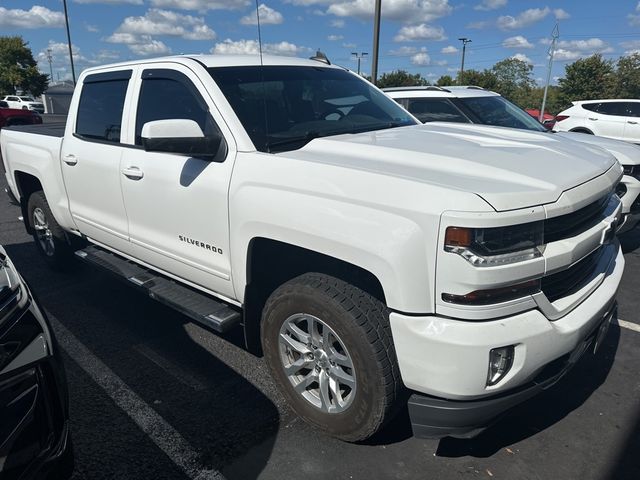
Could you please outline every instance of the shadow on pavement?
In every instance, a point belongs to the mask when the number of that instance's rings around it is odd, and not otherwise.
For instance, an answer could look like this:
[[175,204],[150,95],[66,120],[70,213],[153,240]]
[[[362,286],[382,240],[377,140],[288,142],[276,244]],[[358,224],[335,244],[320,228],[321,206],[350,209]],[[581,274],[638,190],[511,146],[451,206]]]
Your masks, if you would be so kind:
[[636,480],[640,478],[640,408],[639,406],[634,425],[632,425],[624,444],[624,448],[620,453],[616,459],[612,462],[610,472],[605,478],[620,480]]
[[[6,250],[45,308],[137,395],[179,433],[194,450],[202,467],[220,470],[256,445],[261,444],[260,455],[254,455],[242,478],[256,478],[267,464],[279,426],[279,413],[273,402],[244,377],[202,345],[225,343],[230,350],[242,342],[241,332],[233,332],[230,345],[220,340],[215,334],[193,326],[186,317],[153,301],[109,276],[78,263],[69,273],[50,272],[39,259],[33,242],[6,245]],[[181,478],[181,472],[137,426],[75,362],[66,356],[67,363],[75,373],[69,376],[70,382],[72,423],[77,469],[74,479],[126,478],[130,480],[138,479]],[[247,353],[240,358],[258,369],[264,363]],[[139,469],[132,470],[131,465],[139,465]]]
[[618,237],[619,239],[624,253],[631,253],[640,248],[640,227],[637,227],[632,230],[623,234]]
[[554,425],[583,404],[599,386],[603,384],[612,368],[620,338],[620,328],[612,324],[607,337],[597,354],[593,355],[590,349],[572,370],[554,386],[541,394],[516,407],[494,425],[473,439],[459,439],[448,437],[441,440],[436,453],[437,456],[452,458],[466,456],[482,458],[490,457],[503,448],[524,440]]

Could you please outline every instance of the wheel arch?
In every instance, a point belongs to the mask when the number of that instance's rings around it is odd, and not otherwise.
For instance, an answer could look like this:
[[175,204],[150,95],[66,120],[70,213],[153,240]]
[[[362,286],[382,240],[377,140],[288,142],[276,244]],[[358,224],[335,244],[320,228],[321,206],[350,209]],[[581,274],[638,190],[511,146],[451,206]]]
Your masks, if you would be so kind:
[[568,131],[575,133],[582,133],[587,134],[594,135],[593,131],[585,127],[577,127],[570,130]]
[[14,180],[20,196],[20,203],[23,220],[26,229],[29,234],[33,234],[34,233],[28,218],[28,204],[29,198],[34,192],[43,190],[42,184],[36,176],[22,171],[14,171]]

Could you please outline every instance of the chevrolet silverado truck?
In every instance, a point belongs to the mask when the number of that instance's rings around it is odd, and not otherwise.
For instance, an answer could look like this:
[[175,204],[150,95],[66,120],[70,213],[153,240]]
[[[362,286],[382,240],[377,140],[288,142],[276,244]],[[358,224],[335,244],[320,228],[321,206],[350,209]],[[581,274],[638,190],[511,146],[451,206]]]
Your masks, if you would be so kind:
[[308,422],[341,439],[356,442],[373,436],[407,403],[416,437],[473,436],[514,406],[556,383],[585,352],[598,348],[616,311],[616,295],[625,262],[614,234],[622,206],[614,192],[623,172],[615,158],[601,149],[541,133],[472,125],[424,125],[374,86],[344,68],[312,59],[218,55],[173,57],[124,63],[85,70],[75,90],[66,126],[14,126],[1,132],[0,143],[11,195],[21,207],[25,223],[45,261],[55,267],[66,266],[74,254],[217,332],[242,327],[248,349],[264,355],[274,380],[294,410]]

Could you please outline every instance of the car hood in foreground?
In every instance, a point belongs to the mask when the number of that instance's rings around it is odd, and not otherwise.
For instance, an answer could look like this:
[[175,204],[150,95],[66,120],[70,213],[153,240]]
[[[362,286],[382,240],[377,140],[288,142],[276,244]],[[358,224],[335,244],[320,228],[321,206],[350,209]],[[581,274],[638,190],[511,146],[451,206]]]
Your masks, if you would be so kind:
[[603,174],[616,164],[616,158],[599,148],[577,143],[556,135],[512,129],[477,125],[461,125],[445,123],[431,123],[424,125],[410,126],[372,132],[342,135],[315,139],[301,149],[280,154],[306,161],[319,162],[404,178],[477,194],[499,211],[530,207],[555,202],[563,192]]

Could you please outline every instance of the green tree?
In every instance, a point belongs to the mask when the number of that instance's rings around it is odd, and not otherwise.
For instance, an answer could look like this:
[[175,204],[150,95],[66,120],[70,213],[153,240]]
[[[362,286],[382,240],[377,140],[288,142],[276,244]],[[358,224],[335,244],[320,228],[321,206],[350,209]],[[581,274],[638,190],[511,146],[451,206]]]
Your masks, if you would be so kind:
[[513,58],[509,58],[496,63],[491,70],[496,79],[496,89],[501,95],[520,106],[522,106],[527,103],[527,99],[535,87],[535,83],[532,77],[533,66],[527,62]]
[[455,82],[453,78],[449,75],[443,75],[437,80],[436,85],[439,86],[450,86],[454,85]]
[[0,38],[0,92],[12,94],[16,93],[17,88],[37,96],[41,95],[48,85],[48,75],[41,74],[37,68],[37,63],[34,58],[31,50],[26,42],[19,36],[4,36]]
[[620,98],[626,98],[633,99],[640,98],[640,54],[634,52],[634,54],[620,58],[617,63],[617,68],[615,78],[615,97]]
[[572,101],[598,99],[614,98],[616,95],[616,78],[613,61],[603,59],[602,55],[597,54],[587,58],[581,59],[565,67],[565,77],[560,79],[559,84],[561,92],[560,98],[564,106],[568,106]]
[[462,76],[459,75],[456,82],[459,85],[478,86],[490,90],[495,90],[497,86],[497,80],[492,71],[488,70],[481,71],[470,69],[463,72]]
[[376,84],[379,88],[410,86],[425,86],[430,84],[420,73],[412,74],[404,70],[396,70],[389,73],[383,74],[378,80]]

